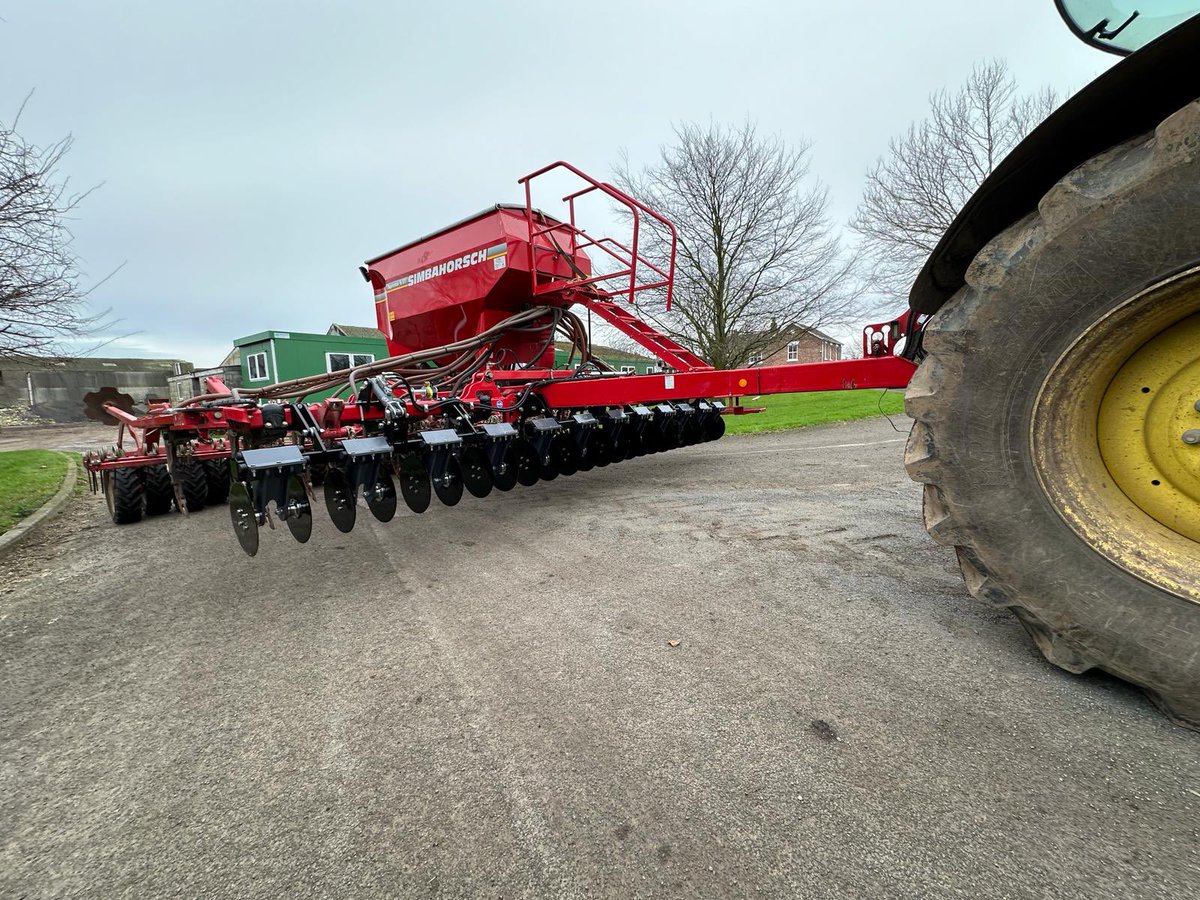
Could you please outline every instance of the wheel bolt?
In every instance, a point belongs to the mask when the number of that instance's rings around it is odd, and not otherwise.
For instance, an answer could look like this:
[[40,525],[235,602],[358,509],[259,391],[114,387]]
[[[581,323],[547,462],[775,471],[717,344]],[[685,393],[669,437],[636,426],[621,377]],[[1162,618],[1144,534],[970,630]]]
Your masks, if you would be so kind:
[[1189,429],[1183,433],[1182,438],[1183,442],[1190,445],[1195,445],[1200,444],[1200,429]]

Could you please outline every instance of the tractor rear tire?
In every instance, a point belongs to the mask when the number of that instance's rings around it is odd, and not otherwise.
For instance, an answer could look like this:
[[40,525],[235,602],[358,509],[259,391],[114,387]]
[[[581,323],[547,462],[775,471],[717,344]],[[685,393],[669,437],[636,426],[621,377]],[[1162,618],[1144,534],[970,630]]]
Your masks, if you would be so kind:
[[[954,547],[969,591],[990,606],[1011,609],[1049,662],[1076,674],[1096,667],[1140,686],[1169,717],[1185,726],[1200,728],[1200,542],[1182,523],[1156,506],[1171,479],[1200,479],[1200,449],[1179,438],[1186,427],[1200,428],[1199,341],[1193,339],[1200,317],[1200,100],[1169,117],[1150,133],[1104,152],[1062,178],[1030,213],[982,248],[966,274],[966,283],[925,328],[922,345],[927,354],[906,393],[906,411],[915,420],[905,453],[908,474],[924,485],[924,523],[935,540]],[[1176,335],[1174,369],[1155,380],[1139,373],[1114,398],[1113,393],[1135,360],[1171,332]],[[1111,447],[1150,460],[1157,444],[1167,475],[1140,469],[1120,480]],[[1187,512],[1200,512],[1196,493]],[[1113,412],[1125,425],[1109,425]]]
[[144,467],[145,514],[149,516],[154,516],[166,514],[171,511],[174,501],[174,491],[170,476],[166,466],[161,464]]
[[186,511],[190,513],[201,511],[208,500],[208,481],[204,466],[201,462],[190,457],[185,457],[176,459],[176,469],[183,495]]
[[229,463],[228,459],[209,459],[202,462],[206,477],[207,490],[206,503],[210,505],[220,505],[226,503],[230,492],[231,478]]
[[143,518],[144,508],[144,491],[140,472],[135,468],[117,468],[104,471],[103,484],[106,502],[113,522],[119,525],[136,523]]

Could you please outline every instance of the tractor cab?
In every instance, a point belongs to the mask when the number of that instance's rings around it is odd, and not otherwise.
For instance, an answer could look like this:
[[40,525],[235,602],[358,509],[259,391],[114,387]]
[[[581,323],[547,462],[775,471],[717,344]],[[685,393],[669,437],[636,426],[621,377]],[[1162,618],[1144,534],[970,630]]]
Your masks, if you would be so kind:
[[1055,0],[1058,10],[1077,37],[1095,47],[1120,55],[1127,55],[1167,32],[1200,11],[1200,5],[1190,0]]

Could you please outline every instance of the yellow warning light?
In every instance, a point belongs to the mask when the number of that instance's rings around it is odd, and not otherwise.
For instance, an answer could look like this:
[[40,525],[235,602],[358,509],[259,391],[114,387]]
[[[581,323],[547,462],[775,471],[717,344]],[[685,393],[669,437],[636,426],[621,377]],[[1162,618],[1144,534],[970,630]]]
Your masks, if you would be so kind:
[[738,382],[738,386],[742,388],[746,387],[748,383],[747,379],[741,378]]

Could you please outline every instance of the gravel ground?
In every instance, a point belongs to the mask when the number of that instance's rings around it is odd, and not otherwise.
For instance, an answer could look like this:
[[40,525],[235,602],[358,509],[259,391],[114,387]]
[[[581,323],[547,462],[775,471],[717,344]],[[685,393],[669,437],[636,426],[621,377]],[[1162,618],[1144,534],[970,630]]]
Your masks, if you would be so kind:
[[43,426],[20,426],[0,427],[0,451],[31,449],[43,449],[79,452],[111,446],[115,443],[116,427],[94,422]]
[[950,552],[929,542],[919,524],[919,489],[903,476],[900,436],[882,419],[766,436],[732,438],[516,491],[378,525],[363,510],[353,535],[339,535],[320,514],[310,545],[268,531],[256,560],[241,555],[222,509],[114,528],[90,496],[0,563],[0,773],[0,893],[9,896],[683,896],[1072,898],[1195,896],[1200,877],[1199,736],[1168,724],[1132,687],[1098,674],[1074,678],[1044,663],[1013,619],[966,597]]

